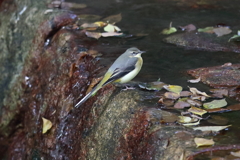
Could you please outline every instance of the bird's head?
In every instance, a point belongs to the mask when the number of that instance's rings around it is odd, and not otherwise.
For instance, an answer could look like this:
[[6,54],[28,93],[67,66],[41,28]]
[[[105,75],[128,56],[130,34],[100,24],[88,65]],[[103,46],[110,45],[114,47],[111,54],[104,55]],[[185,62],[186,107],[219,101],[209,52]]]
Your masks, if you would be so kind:
[[128,49],[127,49],[126,53],[127,53],[129,57],[140,57],[142,53],[146,52],[144,51],[142,51],[135,47],[133,47]]

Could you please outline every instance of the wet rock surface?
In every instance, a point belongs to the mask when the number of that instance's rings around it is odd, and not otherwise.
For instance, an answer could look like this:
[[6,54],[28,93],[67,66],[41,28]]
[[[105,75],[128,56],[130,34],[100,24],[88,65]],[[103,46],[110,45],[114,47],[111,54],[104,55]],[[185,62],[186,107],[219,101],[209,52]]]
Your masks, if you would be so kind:
[[189,32],[179,33],[171,35],[164,39],[165,42],[177,45],[177,46],[181,46],[188,49],[203,50],[210,51],[214,51],[214,52],[218,51],[229,52],[233,52],[240,53],[240,51],[239,44],[235,42],[228,42],[228,41],[231,36],[231,35],[224,36],[220,37],[218,37],[214,34],[204,33],[193,31]]

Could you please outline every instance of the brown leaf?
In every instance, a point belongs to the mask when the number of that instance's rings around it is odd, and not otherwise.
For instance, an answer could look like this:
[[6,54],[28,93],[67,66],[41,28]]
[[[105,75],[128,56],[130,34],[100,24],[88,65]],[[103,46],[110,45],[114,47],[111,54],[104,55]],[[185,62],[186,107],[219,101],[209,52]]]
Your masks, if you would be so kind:
[[219,28],[214,28],[213,30],[215,34],[219,37],[225,35],[229,34],[233,31],[228,27],[217,27]]
[[227,109],[232,111],[236,111],[240,110],[240,104],[233,104],[235,105],[231,105],[226,108]]
[[184,32],[186,30],[188,32],[195,30],[196,30],[196,26],[192,24],[188,24],[190,25],[182,26],[184,27],[180,26],[178,27],[181,28]]
[[87,36],[88,37],[98,39],[100,38],[102,34],[98,32],[90,32],[86,31],[85,33]]
[[193,106],[197,106],[198,107],[202,106],[202,103],[201,102],[190,99],[187,99],[186,101]]
[[195,107],[192,106],[189,110],[188,108],[188,112],[190,112],[201,116],[206,113],[207,113],[207,111],[199,108]]
[[180,97],[188,97],[192,95],[192,93],[188,91],[181,91],[180,93]]
[[171,92],[167,92],[164,94],[165,98],[171,99],[175,99],[174,100],[179,98],[181,96],[179,94]]
[[174,108],[181,109],[185,108],[186,107],[190,107],[190,104],[186,102],[182,101],[180,101],[174,104]]

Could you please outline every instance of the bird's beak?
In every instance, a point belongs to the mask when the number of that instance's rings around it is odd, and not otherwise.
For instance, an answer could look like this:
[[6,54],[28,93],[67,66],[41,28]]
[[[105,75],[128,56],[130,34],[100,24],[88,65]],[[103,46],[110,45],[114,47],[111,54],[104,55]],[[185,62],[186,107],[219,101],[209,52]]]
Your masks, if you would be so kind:
[[145,53],[147,51],[140,51],[139,55],[140,54]]

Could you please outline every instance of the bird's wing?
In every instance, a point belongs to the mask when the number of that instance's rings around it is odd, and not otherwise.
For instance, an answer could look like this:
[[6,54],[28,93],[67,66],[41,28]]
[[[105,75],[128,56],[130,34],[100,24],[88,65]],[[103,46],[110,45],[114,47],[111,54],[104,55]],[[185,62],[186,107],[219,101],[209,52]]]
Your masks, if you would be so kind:
[[122,69],[116,68],[111,76],[103,85],[103,86],[107,85],[107,84],[112,82],[126,75],[135,69],[135,65],[131,66],[130,66],[121,70]]

